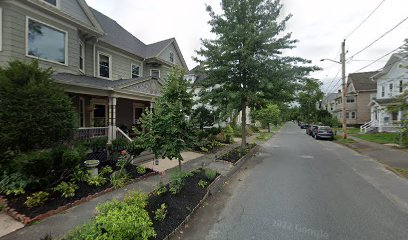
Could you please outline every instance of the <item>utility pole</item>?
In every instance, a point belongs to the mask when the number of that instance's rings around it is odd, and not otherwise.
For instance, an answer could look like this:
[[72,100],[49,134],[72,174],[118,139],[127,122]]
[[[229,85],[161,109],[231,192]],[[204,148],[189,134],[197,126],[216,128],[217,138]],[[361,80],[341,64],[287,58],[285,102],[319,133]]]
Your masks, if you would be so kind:
[[342,123],[343,139],[347,139],[347,131],[346,112],[346,74],[345,63],[346,59],[345,54],[346,54],[345,49],[345,41],[347,40],[344,40],[341,45],[342,52],[340,58],[341,58],[342,70]]

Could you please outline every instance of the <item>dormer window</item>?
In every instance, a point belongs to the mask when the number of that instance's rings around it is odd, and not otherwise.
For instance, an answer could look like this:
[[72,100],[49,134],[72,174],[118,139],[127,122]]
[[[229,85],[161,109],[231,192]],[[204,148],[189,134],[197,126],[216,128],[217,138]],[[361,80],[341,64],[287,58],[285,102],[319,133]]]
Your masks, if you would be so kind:
[[169,58],[170,62],[174,63],[174,53],[172,52],[170,52],[170,57]]
[[151,69],[150,71],[150,75],[152,78],[156,78],[156,79],[160,78],[160,70],[156,69]]
[[54,6],[55,7],[59,7],[60,1],[61,0],[42,0],[45,2],[50,5]]

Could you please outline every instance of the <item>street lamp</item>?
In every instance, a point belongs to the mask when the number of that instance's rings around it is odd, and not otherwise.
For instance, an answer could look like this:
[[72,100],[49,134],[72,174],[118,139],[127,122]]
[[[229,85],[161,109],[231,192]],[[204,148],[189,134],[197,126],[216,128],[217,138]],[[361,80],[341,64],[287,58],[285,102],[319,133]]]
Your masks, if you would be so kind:
[[346,139],[347,139],[347,132],[346,113],[346,79],[345,60],[345,40],[344,40],[341,45],[342,52],[340,56],[341,61],[337,61],[330,59],[322,59],[319,61],[329,61],[343,65],[342,66],[342,124],[343,138]]

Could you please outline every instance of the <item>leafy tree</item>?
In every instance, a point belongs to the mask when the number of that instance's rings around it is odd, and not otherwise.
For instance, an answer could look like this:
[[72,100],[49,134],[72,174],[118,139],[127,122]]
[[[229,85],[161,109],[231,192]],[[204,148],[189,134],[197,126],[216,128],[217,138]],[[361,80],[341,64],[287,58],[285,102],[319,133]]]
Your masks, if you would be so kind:
[[174,68],[169,71],[167,80],[164,84],[162,91],[162,95],[155,104],[154,112],[145,114],[142,118],[142,126],[147,131],[140,136],[143,138],[145,147],[153,152],[156,158],[168,158],[172,161],[173,157],[179,161],[179,168],[181,171],[181,162],[183,159],[181,155],[182,151],[188,148],[189,144],[193,139],[192,133],[193,131],[192,125],[186,117],[191,115],[191,110],[193,105],[192,94],[187,91],[188,84],[186,80],[183,79],[184,74],[184,70],[180,68]]
[[402,120],[401,121],[401,126],[400,133],[397,140],[399,144],[406,146],[408,146],[408,112],[406,112],[408,109],[408,90],[405,90],[401,95],[397,96],[394,100],[394,104],[393,104],[388,107],[388,111],[391,112],[403,111],[404,115]]
[[280,110],[277,105],[273,104],[269,104],[267,107],[256,111],[253,111],[253,115],[254,119],[260,121],[264,126],[268,126],[268,132],[271,132],[271,128],[270,126],[271,124],[275,124],[276,125],[278,123],[281,111]]
[[306,82],[302,87],[298,94],[298,101],[300,105],[300,110],[301,114],[306,122],[310,124],[311,120],[316,120],[318,110],[317,109],[316,105],[323,97],[323,93],[320,88],[320,84],[321,83],[316,80],[311,79],[306,81]]
[[74,132],[76,115],[69,97],[64,92],[52,79],[52,71],[40,69],[37,60],[30,63],[25,63],[18,61],[11,61],[8,66],[4,68],[0,68],[0,152],[11,150],[29,151],[35,149],[47,148],[72,138]]
[[216,36],[214,40],[207,39],[202,41],[203,47],[196,52],[202,59],[194,59],[205,66],[207,77],[203,84],[201,95],[202,99],[229,112],[234,109],[242,112],[242,137],[241,150],[244,150],[246,143],[246,115],[247,107],[253,107],[258,104],[265,105],[272,100],[281,101],[291,101],[298,82],[304,80],[304,76],[318,68],[302,66],[310,61],[296,57],[283,56],[282,51],[293,48],[297,41],[291,39],[291,34],[282,34],[286,27],[287,22],[291,16],[281,17],[282,5],[279,0],[222,0],[222,13],[218,15],[212,10],[211,6],[207,6],[207,11],[211,18],[209,22],[212,31]]
[[204,128],[204,126],[211,126],[214,124],[215,116],[213,112],[208,109],[204,106],[200,106],[194,110],[192,114],[192,119],[197,122],[201,130],[205,129]]

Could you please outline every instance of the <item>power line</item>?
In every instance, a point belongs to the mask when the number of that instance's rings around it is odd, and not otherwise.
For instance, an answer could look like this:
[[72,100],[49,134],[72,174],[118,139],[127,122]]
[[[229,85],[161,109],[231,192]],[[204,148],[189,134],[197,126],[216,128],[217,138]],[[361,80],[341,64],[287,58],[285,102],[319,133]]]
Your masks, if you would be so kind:
[[[335,63],[332,63],[332,64],[328,70],[327,73],[328,73],[322,81],[323,82],[326,80],[330,72],[333,68],[335,65]],[[340,54],[341,48],[339,48],[335,56],[334,55],[334,59]],[[329,83],[329,87],[333,82],[334,80],[333,80]],[[337,76],[339,73],[339,72],[335,75]]]
[[369,64],[365,66],[354,72],[354,73],[359,72],[363,70],[377,62],[383,58],[395,52],[400,49],[407,44],[404,44],[395,49],[389,52],[375,60]]
[[342,68],[340,67],[336,75],[335,76],[331,81],[327,89],[327,90],[326,94],[330,93],[331,87],[331,86],[336,79],[340,72]]
[[344,38],[346,39],[348,38],[356,31],[371,17],[381,6],[386,0],[383,0],[367,17],[355,28]]
[[405,18],[396,25],[387,31],[382,35],[371,43],[359,51],[355,54],[350,57],[349,59],[351,59],[357,55],[364,51],[373,45],[381,39],[387,35],[398,27],[407,20],[408,20],[408,17]]

